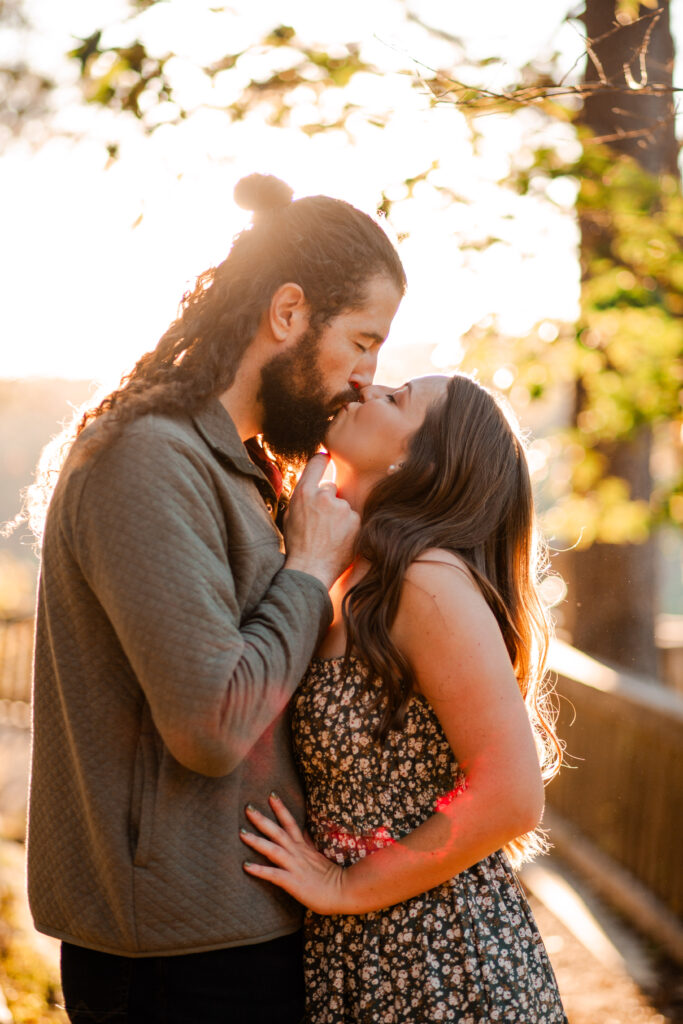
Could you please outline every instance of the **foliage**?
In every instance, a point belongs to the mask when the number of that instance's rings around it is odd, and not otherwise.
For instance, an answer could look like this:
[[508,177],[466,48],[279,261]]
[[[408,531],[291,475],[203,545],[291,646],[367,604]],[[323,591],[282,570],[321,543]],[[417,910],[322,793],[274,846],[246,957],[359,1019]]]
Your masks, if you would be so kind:
[[[604,511],[597,538],[614,543],[644,540],[649,525],[667,520],[681,525],[679,496],[683,489],[683,463],[681,459],[683,376],[683,203],[678,180],[668,176],[654,178],[627,156],[616,157],[606,148],[585,146],[583,156],[574,172],[582,181],[577,206],[584,229],[582,315],[577,327],[576,378],[582,393],[582,407],[576,421],[575,440],[587,454],[576,460],[573,476],[574,492],[601,505]],[[649,502],[629,501],[629,493],[618,493],[615,484],[602,496],[607,481],[600,479],[600,458],[595,455],[596,448],[631,442],[642,428],[658,429],[661,444],[676,434],[665,426],[679,423],[678,466],[669,479],[661,479]],[[586,474],[585,463],[593,452],[594,470]],[[621,510],[621,521],[615,520],[614,509]]]
[[[387,70],[364,61],[359,43],[347,42],[328,47],[310,40],[289,24],[276,25],[255,43],[208,63],[195,63],[196,80],[189,105],[173,84],[176,53],[151,54],[136,32],[144,27],[144,19],[137,16],[167,4],[169,0],[129,0],[132,12],[128,20],[129,42],[104,42],[101,29],[81,40],[68,56],[78,61],[84,94],[89,101],[135,115],[147,131],[153,131],[162,123],[181,123],[201,105],[221,109],[233,120],[240,120],[264,100],[269,107],[272,124],[287,124],[293,106],[302,101],[296,91],[303,87],[307,100],[318,99],[330,88],[344,88],[358,72],[382,76]],[[495,55],[472,60],[461,40],[425,23],[401,3],[396,3],[397,19],[406,23],[411,22],[455,45],[457,52],[455,66],[429,67],[407,55],[401,72],[410,74],[416,87],[430,95],[432,104],[456,105],[467,115],[510,113],[530,107],[561,121],[570,118],[583,97],[607,85],[616,93],[625,86],[614,81],[581,82],[568,75],[559,75],[553,58],[528,64],[520,69],[507,68],[503,60]],[[657,1],[649,0],[644,6],[653,10],[638,19],[630,0],[620,0],[618,18],[624,26],[638,20],[648,26],[657,15]],[[324,116],[298,127],[310,133],[344,125],[356,104],[346,104],[333,123]],[[225,7],[210,7],[208,12],[219,18],[236,13]],[[239,83],[234,98],[226,102],[224,98],[228,81]],[[645,95],[658,86],[638,86]]]
[[[608,146],[591,143],[590,135],[580,132],[583,143],[580,159],[566,167],[548,148],[538,151],[533,167],[512,182],[524,190],[535,176],[548,181],[567,174],[580,184],[576,205],[583,236],[581,314],[574,331],[563,330],[546,344],[530,339],[516,346],[515,388],[525,387],[529,401],[539,401],[562,385],[574,382],[582,401],[573,427],[557,432],[555,454],[565,462],[566,474],[556,473],[552,510],[546,518],[550,531],[581,548],[597,541],[608,543],[637,543],[646,539],[653,524],[683,524],[683,198],[677,178],[647,174],[631,157],[615,154]],[[619,445],[632,444],[642,429],[654,429],[658,478],[649,501],[631,495],[625,480],[606,474],[610,453]],[[474,358],[481,358],[481,339],[474,345]]]
[[[125,45],[103,43],[103,33],[99,30],[80,42],[68,55],[80,64],[80,77],[86,101],[134,115],[147,132],[152,132],[162,124],[180,124],[200,107],[221,109],[230,120],[241,121],[256,104],[265,104],[271,124],[286,125],[293,105],[302,100],[294,94],[303,87],[308,99],[317,99],[329,88],[344,88],[358,72],[376,73],[376,69],[361,59],[359,45],[352,43],[338,45],[332,50],[308,43],[299,37],[292,26],[282,24],[275,27],[256,43],[238,51],[226,53],[216,60],[194,68],[196,75],[190,102],[174,83],[180,64],[179,58],[170,52],[155,56],[138,37]],[[308,134],[342,125],[356,105],[347,103],[333,123],[320,116],[298,127]],[[147,0],[144,7],[150,9],[163,0]],[[213,8],[212,13],[222,15],[225,9]]]

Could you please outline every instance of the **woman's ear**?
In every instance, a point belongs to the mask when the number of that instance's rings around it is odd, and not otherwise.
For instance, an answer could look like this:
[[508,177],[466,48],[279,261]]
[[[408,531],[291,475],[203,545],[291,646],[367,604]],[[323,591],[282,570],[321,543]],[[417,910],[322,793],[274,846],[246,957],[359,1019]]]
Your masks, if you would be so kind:
[[299,285],[290,282],[280,286],[272,296],[268,312],[268,322],[273,338],[278,342],[287,342],[293,339],[297,340],[308,326],[310,311],[303,290]]

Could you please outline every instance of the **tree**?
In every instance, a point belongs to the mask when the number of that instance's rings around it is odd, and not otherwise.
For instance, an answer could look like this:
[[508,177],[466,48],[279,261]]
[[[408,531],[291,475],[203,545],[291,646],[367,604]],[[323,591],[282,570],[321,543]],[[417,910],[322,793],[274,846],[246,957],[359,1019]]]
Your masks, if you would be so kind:
[[[676,194],[678,148],[674,132],[673,83],[673,47],[667,2],[653,12],[651,3],[628,12],[617,0],[588,0],[584,17],[587,36],[593,41],[585,75],[586,82],[600,82],[607,87],[586,97],[580,123],[611,149],[611,156],[593,161],[592,176],[586,174],[579,212],[583,288],[582,315],[578,328],[578,343],[600,360],[601,375],[617,375],[616,392],[635,386],[630,415],[609,435],[596,440],[588,451],[603,480],[623,481],[631,501],[651,504],[652,419],[636,391],[654,385],[663,361],[681,354],[680,295],[672,295],[669,274],[672,266],[651,257],[658,244],[667,195]],[[656,548],[652,528],[615,544],[599,540],[584,550],[575,550],[570,561],[570,591],[574,608],[573,637],[577,647],[655,677],[657,672],[654,624],[656,605]],[[596,414],[595,396],[588,394],[592,384],[580,373],[577,380],[576,423],[589,427]],[[632,204],[628,236],[624,231],[615,204],[615,190],[623,190],[627,176]],[[677,224],[667,240],[668,255],[675,263],[682,223]],[[585,191],[596,178],[604,207],[586,199]],[[635,334],[627,359],[620,353],[629,335]],[[641,85],[662,88],[644,95]],[[650,367],[649,382],[643,366]]]

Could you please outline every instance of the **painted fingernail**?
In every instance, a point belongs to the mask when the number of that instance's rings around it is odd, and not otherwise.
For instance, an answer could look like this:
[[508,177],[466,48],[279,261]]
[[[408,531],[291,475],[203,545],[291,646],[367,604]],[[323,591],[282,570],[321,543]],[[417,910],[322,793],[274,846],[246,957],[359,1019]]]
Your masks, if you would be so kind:
[[245,806],[247,811],[256,812],[257,810],[256,806],[251,803],[249,803]]
[[253,862],[248,861],[244,861],[243,863],[243,867],[245,868],[249,868],[253,866]]
[[246,836],[250,836],[252,835],[246,828],[242,827],[239,829],[241,835]]
[[274,791],[270,791],[270,797],[271,799],[279,801],[280,799],[279,795]]

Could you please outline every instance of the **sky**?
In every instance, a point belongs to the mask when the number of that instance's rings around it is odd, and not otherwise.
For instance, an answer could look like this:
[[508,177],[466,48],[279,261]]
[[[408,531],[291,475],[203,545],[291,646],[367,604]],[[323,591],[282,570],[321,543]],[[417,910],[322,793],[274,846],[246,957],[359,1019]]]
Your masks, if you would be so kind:
[[[137,20],[136,29],[150,44],[179,54],[172,68],[175,83],[189,99],[202,97],[193,62],[212,60],[252,43],[277,23],[293,24],[307,39],[329,42],[359,40],[364,58],[388,69],[385,77],[355,76],[343,96],[372,112],[393,104],[401,113],[380,130],[362,112],[352,123],[353,145],[340,131],[309,137],[299,130],[268,127],[258,115],[232,125],[220,112],[203,111],[179,130],[161,126],[150,139],[142,137],[138,126],[79,102],[74,71],[62,58],[74,40],[105,24],[111,41],[121,36],[122,0],[28,0],[39,33],[21,43],[30,59],[63,80],[57,125],[81,139],[55,138],[36,150],[22,143],[7,148],[0,165],[0,218],[4,241],[0,254],[1,328],[0,377],[51,376],[94,379],[109,387],[156,341],[176,314],[179,300],[199,272],[225,257],[232,238],[249,220],[232,202],[232,189],[241,176],[255,170],[284,177],[299,196],[318,192],[339,196],[372,213],[384,191],[393,199],[392,228],[404,238],[399,247],[410,285],[382,357],[379,374],[390,383],[403,379],[406,364],[414,372],[457,365],[463,335],[472,325],[495,318],[501,332],[524,335],[541,322],[575,318],[578,299],[577,231],[571,212],[575,191],[570,181],[556,183],[550,202],[542,195],[517,196],[495,184],[508,171],[510,154],[519,153],[539,128],[533,118],[481,117],[479,149],[474,153],[467,123],[458,110],[447,104],[431,110],[427,93],[413,86],[420,69],[453,62],[455,46],[399,18],[401,0],[348,1],[340,7],[307,0],[236,0],[217,16],[203,0],[177,0],[156,6]],[[569,68],[582,50],[577,28],[564,23],[567,0],[531,0],[514,6],[502,0],[444,3],[417,0],[412,8],[426,22],[463,38],[472,57],[501,54],[515,64],[558,48]],[[436,161],[438,166],[407,203],[403,180],[427,170]],[[120,160],[108,163],[104,146],[114,131],[123,138]],[[570,158],[574,145],[569,132],[558,126],[554,135]],[[229,101],[236,85],[227,79],[217,85],[218,98]],[[492,235],[498,243],[462,250],[463,238],[480,242]],[[303,94],[297,114],[303,122],[315,113]],[[467,202],[447,203],[437,186],[452,189]],[[258,73],[263,56],[255,53],[243,73]],[[331,118],[342,98],[338,91],[328,99]],[[492,65],[489,84],[495,88],[501,71]]]

